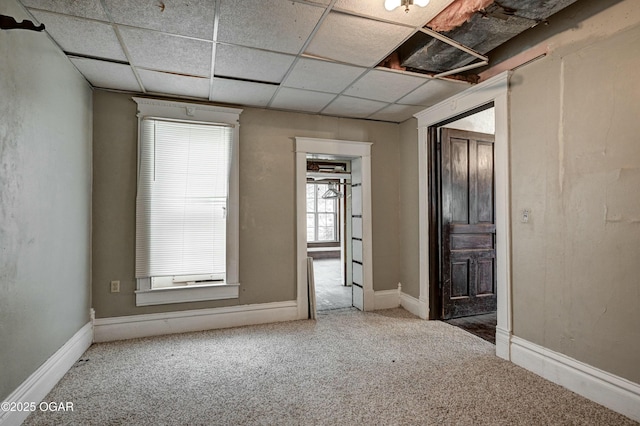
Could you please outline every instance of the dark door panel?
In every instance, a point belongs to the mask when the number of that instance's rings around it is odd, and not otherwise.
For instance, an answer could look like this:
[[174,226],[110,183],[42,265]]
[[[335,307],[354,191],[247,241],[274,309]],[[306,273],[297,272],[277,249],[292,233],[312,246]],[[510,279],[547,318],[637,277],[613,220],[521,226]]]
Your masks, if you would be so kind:
[[489,135],[450,129],[442,129],[441,148],[441,178],[442,210],[441,214],[442,256],[442,315],[444,319],[481,314],[496,311],[495,281],[496,277],[495,255],[494,192],[494,174],[493,135]]

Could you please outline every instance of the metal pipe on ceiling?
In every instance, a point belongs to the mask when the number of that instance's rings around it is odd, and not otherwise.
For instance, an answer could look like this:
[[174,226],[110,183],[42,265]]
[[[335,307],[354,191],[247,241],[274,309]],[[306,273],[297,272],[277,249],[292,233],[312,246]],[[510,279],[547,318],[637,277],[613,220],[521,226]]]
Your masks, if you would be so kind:
[[439,33],[428,28],[420,28],[420,31],[427,35],[428,35],[441,41],[467,53],[477,58],[488,62],[488,57],[479,53],[468,47],[454,40]]

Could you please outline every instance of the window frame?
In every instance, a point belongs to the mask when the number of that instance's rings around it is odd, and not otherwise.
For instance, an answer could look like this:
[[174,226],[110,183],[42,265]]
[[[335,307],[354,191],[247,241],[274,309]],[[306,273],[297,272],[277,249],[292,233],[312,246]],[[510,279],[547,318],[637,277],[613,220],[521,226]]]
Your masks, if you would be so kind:
[[208,105],[145,98],[133,97],[133,101],[137,104],[138,133],[137,154],[137,163],[139,168],[140,144],[142,133],[142,120],[146,117],[204,123],[210,124],[215,123],[229,125],[233,128],[231,161],[230,165],[226,231],[226,264],[225,279],[221,282],[214,282],[184,286],[152,288],[152,278],[137,278],[136,301],[136,306],[142,306],[200,301],[238,298],[239,294],[239,160],[239,119],[242,109],[231,108]]
[[[319,185],[329,185],[329,182],[322,182],[318,183],[314,182],[307,182],[307,185],[315,186],[314,197],[314,207],[313,211],[309,211],[307,207],[307,215],[313,214],[314,218],[314,235],[316,239],[310,241],[307,237],[307,244],[328,243],[340,243],[339,234],[339,229],[338,225],[340,204],[339,202],[339,198],[330,199],[334,202],[334,212],[328,212],[324,211],[319,213],[318,209],[318,200],[322,198],[319,194]],[[320,214],[331,215],[333,216],[334,240],[318,240],[318,217]],[[330,182],[337,186],[339,191],[340,182]]]

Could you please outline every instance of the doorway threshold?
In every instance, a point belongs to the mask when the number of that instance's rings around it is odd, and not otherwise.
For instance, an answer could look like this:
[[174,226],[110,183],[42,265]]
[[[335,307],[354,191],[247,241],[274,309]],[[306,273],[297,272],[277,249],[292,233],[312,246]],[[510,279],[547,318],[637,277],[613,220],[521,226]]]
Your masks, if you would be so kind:
[[497,316],[496,312],[478,315],[473,316],[442,320],[444,322],[462,329],[483,339],[495,345],[495,336],[496,332]]

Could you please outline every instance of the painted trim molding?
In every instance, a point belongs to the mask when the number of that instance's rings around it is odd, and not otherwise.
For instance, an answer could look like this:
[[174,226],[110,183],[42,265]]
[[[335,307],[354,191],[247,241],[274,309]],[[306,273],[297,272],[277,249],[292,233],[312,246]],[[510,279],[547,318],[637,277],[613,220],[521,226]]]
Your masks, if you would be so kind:
[[511,361],[516,364],[546,379],[630,418],[640,422],[640,385],[589,365],[562,354],[530,342],[514,335],[511,339]]
[[136,306],[142,306],[166,304],[198,301],[231,299],[237,299],[239,296],[239,290],[240,284],[228,284],[223,284],[203,285],[197,286],[175,287],[141,290],[135,290],[136,300]]
[[[419,300],[429,305],[429,279],[428,226],[429,222],[427,161],[428,143],[428,128],[449,119],[463,114],[476,108],[493,102],[495,114],[495,186],[496,211],[497,327],[508,336],[512,333],[511,280],[511,263],[509,171],[509,105],[508,92],[510,72],[506,71],[466,90],[415,115],[418,121],[419,177],[419,213],[420,293]],[[503,358],[511,353],[505,347],[496,345],[496,355]],[[503,343],[505,336],[501,335]]]
[[496,341],[496,355],[501,358],[506,360],[510,360],[511,354],[511,334],[509,331],[497,326],[495,335]]
[[[34,403],[39,404],[82,355],[91,345],[93,341],[93,330],[92,325],[90,321],[77,332],[43,364],[3,401],[10,403]],[[0,426],[20,425],[30,413],[29,411],[0,411]]]
[[416,299],[416,298],[403,292],[400,292],[400,303],[403,308],[409,312],[417,316],[422,319],[428,319],[429,310],[427,301]]
[[399,289],[393,289],[391,290],[383,290],[374,292],[374,310],[378,310],[389,309],[400,307],[400,293]]
[[103,342],[170,334],[226,328],[250,325],[289,321],[298,319],[298,308],[297,301],[285,301],[261,304],[241,305],[226,307],[173,312],[115,317],[109,318],[97,318],[94,323],[94,342]]

